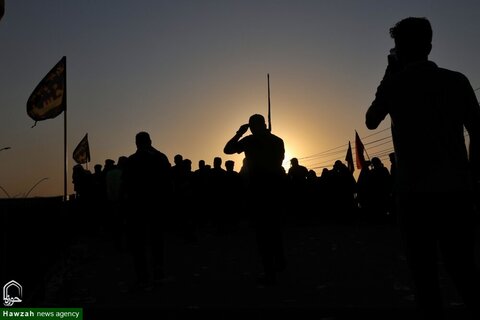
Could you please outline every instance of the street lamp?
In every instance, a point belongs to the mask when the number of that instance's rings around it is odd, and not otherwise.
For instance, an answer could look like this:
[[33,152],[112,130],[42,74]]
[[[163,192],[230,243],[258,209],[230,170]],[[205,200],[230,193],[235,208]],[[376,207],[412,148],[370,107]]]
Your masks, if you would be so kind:
[[8,198],[12,198],[11,197],[7,191],[6,192],[6,188],[5,190],[2,186],[0,186],[0,190],[1,190],[6,194]]
[[27,193],[25,196],[26,199],[28,196],[35,187],[43,181],[48,180],[48,177],[40,179],[36,184],[33,185],[33,186]]

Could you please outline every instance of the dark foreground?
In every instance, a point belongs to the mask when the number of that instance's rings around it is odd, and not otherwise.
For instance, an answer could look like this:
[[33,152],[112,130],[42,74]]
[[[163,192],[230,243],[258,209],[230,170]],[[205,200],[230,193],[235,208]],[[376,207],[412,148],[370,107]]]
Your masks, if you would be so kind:
[[[83,307],[85,319],[167,319],[204,317],[211,319],[416,319],[413,290],[401,244],[399,232],[394,224],[365,222],[343,223],[313,219],[301,221],[290,219],[284,224],[283,231],[288,267],[280,275],[278,285],[270,287],[257,286],[256,279],[261,272],[253,230],[246,221],[240,221],[237,228],[221,233],[209,224],[198,229],[196,241],[188,241],[177,229],[166,233],[166,256],[167,280],[150,290],[136,289],[131,257],[126,247],[116,247],[106,232],[92,221],[89,228],[78,230],[74,219],[65,217],[63,210],[50,210],[51,219],[40,218],[48,212],[19,211],[17,216],[12,208],[3,206],[2,223],[9,231],[2,234],[2,285],[13,278],[24,285],[24,302],[20,307]],[[463,306],[440,262],[440,276],[445,298],[445,313],[448,319],[464,319]]]

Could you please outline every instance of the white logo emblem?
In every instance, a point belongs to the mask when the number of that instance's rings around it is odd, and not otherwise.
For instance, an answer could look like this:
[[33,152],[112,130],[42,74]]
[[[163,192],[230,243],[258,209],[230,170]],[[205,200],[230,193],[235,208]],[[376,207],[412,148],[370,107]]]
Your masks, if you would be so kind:
[[[7,306],[11,306],[15,303],[18,302],[22,302],[21,297],[22,299],[22,286],[17,282],[13,280],[12,280],[3,286],[3,297],[4,305]],[[11,294],[13,295],[13,293],[17,293],[15,294],[17,295],[11,296]],[[13,288],[16,288],[16,290],[13,290]],[[16,292],[11,292],[13,291],[17,291]]]

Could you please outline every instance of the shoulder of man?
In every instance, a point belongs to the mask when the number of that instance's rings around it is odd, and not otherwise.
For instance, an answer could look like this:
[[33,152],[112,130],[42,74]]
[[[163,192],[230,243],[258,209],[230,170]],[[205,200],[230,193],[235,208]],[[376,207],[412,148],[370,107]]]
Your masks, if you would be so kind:
[[167,162],[170,166],[170,163],[166,154],[156,149],[155,148],[155,153],[157,157],[161,159],[162,161]]
[[466,75],[461,72],[444,68],[438,68],[440,78],[444,79],[448,84],[451,88],[455,88],[465,93],[470,91],[472,95],[474,95],[473,88],[470,81]]
[[283,141],[283,139],[276,135],[272,133],[269,134],[276,140],[284,142]]
[[454,70],[449,69],[442,67],[437,67],[438,72],[442,74],[443,75],[453,78],[457,78],[457,80],[465,81],[469,81],[467,77],[461,72]]

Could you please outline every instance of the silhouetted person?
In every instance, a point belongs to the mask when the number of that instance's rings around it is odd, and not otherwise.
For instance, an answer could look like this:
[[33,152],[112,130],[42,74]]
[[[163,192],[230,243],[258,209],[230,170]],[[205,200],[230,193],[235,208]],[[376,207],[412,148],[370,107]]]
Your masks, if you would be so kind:
[[355,205],[355,200],[354,196],[356,189],[356,182],[351,171],[348,168],[342,161],[336,159],[330,174],[330,181],[331,195],[336,217],[345,222],[351,220]]
[[239,173],[241,177],[243,185],[246,188],[248,185],[249,176],[248,174],[247,159],[245,156],[242,160],[242,165],[239,171]]
[[185,177],[184,160],[182,155],[177,153],[174,157],[174,164],[171,168],[172,176],[174,187],[174,191],[176,191],[177,187],[177,185],[182,185],[184,181]]
[[308,174],[308,169],[304,166],[299,164],[299,162],[297,158],[292,158],[290,161],[290,167],[287,174],[289,178],[293,185],[301,187],[305,186]]
[[206,165],[205,160],[198,160],[198,169],[194,171],[193,178],[193,198],[192,200],[196,207],[195,218],[196,223],[201,226],[205,226],[208,221],[208,215],[207,211],[209,210],[208,201],[209,203],[208,194],[208,176],[209,170]]
[[[226,160],[225,163],[226,172],[225,179],[225,186],[224,184],[225,192],[224,194],[225,198],[225,204],[228,205],[232,203],[238,202],[238,195],[244,192],[243,186],[243,182],[239,172],[235,171],[235,162],[232,160]],[[227,224],[228,229],[233,231],[237,229],[241,214],[244,208],[244,205],[243,201],[240,201],[238,206],[233,208],[225,214],[225,221]]]
[[372,168],[369,172],[368,186],[367,186],[370,199],[370,207],[368,208],[375,222],[385,222],[386,220],[389,207],[391,191],[391,179],[389,171],[378,157],[373,157],[371,160],[371,164]]
[[147,132],[141,132],[136,135],[137,152],[129,156],[123,174],[123,179],[127,193],[129,213],[127,219],[127,226],[129,230],[134,266],[139,287],[146,290],[152,289],[153,284],[158,283],[164,278],[164,263],[163,259],[164,231],[165,226],[161,222],[166,220],[164,216],[170,206],[167,202],[172,196],[171,165],[166,155],[157,150],[152,146],[150,137]]
[[115,168],[115,161],[112,159],[106,159],[104,163],[103,171],[105,175],[112,169]]
[[225,163],[225,170],[230,174],[236,176],[239,174],[236,170],[235,172],[235,162],[232,160],[227,160]]
[[194,173],[192,170],[192,161],[189,159],[183,159],[181,166],[183,171],[182,175],[181,184],[176,185],[174,192],[177,193],[176,197],[179,201],[176,206],[180,215],[179,220],[180,224],[179,227],[186,243],[192,243],[197,241],[196,228],[198,217],[198,208],[192,200],[194,196]]
[[319,213],[324,214],[325,210],[324,205],[324,199],[322,193],[320,180],[316,173],[313,169],[308,170],[306,190],[305,201],[305,213],[309,221],[313,222],[312,218],[313,219],[317,220],[319,216]]
[[364,218],[370,219],[369,213],[370,209],[371,198],[369,194],[370,176],[370,172],[371,160],[365,160],[359,173],[356,184],[356,189],[357,197],[356,201]]
[[[106,200],[106,191],[105,174],[103,170],[103,164],[94,164],[94,170],[92,176],[92,200],[95,207],[95,211],[98,212],[104,213],[104,211]],[[102,221],[102,215],[99,219],[97,216],[98,221]]]
[[[400,21],[389,31],[395,43],[396,60],[392,54],[384,76],[377,90],[375,98],[366,114],[366,127],[375,130],[388,114],[391,119],[391,127],[396,159],[397,171],[395,179],[400,223],[404,235],[408,258],[416,288],[418,306],[427,319],[441,319],[441,293],[439,288],[437,268],[437,244],[441,251],[445,266],[469,310],[473,312],[476,319],[480,319],[480,281],[474,258],[474,201],[472,197],[473,183],[479,181],[480,153],[480,109],[474,92],[468,79],[461,73],[441,68],[428,59],[432,46],[432,30],[428,19],[411,17]],[[470,151],[468,157],[464,137],[464,126],[470,135]],[[427,164],[423,163],[425,159],[435,159]]]
[[125,230],[125,214],[126,194],[124,190],[122,175],[128,159],[126,156],[120,156],[118,159],[117,165],[106,172],[106,186],[108,210],[107,214],[109,219],[108,224],[108,230],[113,238],[115,245],[118,250],[124,250]]
[[308,209],[306,208],[307,202],[306,203],[307,191],[307,183],[308,169],[304,166],[299,164],[298,158],[290,158],[290,167],[287,172],[288,181],[289,197],[288,195],[289,206],[294,214],[303,218],[304,218]]
[[[265,274],[264,278],[259,279],[260,284],[267,285],[272,285],[276,283],[276,272],[283,270],[285,266],[285,259],[279,218],[281,207],[282,192],[286,177],[285,171],[282,166],[285,150],[283,140],[268,130],[263,115],[255,114],[249,118],[249,123],[241,126],[233,138],[228,141],[224,148],[225,154],[244,153],[246,159],[244,164],[248,178],[248,209],[255,227],[258,248],[262,261]],[[249,128],[252,134],[240,139]]]
[[327,168],[323,168],[320,177],[318,178],[319,182],[320,196],[319,202],[323,212],[321,217],[331,219],[332,217],[332,212],[334,208],[332,198],[333,200],[332,193],[332,171]]
[[358,177],[357,188],[357,198],[362,208],[362,212],[369,222],[385,222],[389,211],[391,190],[391,184],[390,173],[378,157],[373,157],[371,161],[366,161],[366,164],[370,162],[370,166],[367,165],[363,166]]
[[225,220],[224,215],[228,213],[224,210],[225,206],[225,184],[226,170],[222,168],[222,158],[217,156],[218,157],[214,157],[213,163],[213,167],[209,170],[208,175],[208,188],[209,193],[208,197],[210,200],[210,206],[209,210],[211,215],[211,222],[215,229],[216,234],[225,234]]
[[82,164],[76,164],[73,168],[72,178],[72,182],[74,186],[74,190],[76,193],[76,199],[83,203],[91,197],[92,180],[92,176],[91,172],[83,168]]

